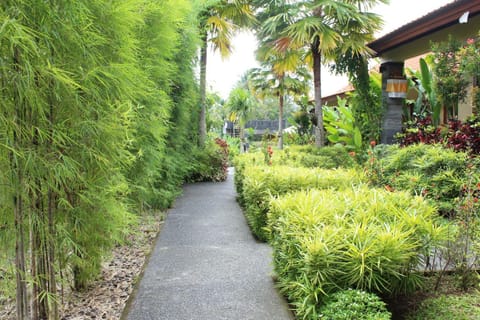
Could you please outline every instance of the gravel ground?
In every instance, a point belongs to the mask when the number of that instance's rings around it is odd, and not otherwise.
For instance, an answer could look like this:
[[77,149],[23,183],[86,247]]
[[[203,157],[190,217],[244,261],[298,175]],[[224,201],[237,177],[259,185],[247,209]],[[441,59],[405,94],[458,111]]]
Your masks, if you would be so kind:
[[[128,300],[142,271],[146,260],[153,247],[156,238],[163,223],[163,215],[159,214],[154,217],[144,217],[139,224],[137,232],[128,239],[127,244],[115,247],[110,258],[103,263],[102,271],[98,279],[89,286],[87,290],[80,292],[73,292],[65,293],[61,305],[60,311],[62,320],[110,319],[108,320],[120,319],[123,311]],[[13,303],[4,303],[0,307],[0,319],[7,320],[15,320],[15,307]]]

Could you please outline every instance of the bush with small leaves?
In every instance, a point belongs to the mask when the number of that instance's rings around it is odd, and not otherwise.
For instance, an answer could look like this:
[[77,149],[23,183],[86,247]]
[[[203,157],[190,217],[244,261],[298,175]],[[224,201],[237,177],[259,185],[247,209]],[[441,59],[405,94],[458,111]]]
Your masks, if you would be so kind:
[[324,304],[320,309],[319,319],[330,320],[387,320],[391,319],[391,313],[387,310],[384,302],[375,294],[359,290],[343,290],[329,295]]
[[461,152],[456,152],[438,145],[428,145],[419,144],[401,148],[397,147],[392,147],[380,157],[372,156],[371,161],[376,162],[371,165],[375,167],[375,172],[372,171],[368,176],[374,178],[375,182],[378,186],[387,188],[389,190],[406,190],[416,195],[423,195],[428,199],[433,201],[442,215],[450,215],[454,214],[455,204],[456,199],[461,195],[462,187],[467,177],[467,166],[468,154]]

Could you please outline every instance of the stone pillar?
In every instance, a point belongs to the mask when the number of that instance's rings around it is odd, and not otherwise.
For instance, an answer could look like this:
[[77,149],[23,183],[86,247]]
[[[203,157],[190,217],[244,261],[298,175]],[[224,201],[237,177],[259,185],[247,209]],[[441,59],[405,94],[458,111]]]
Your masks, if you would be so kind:
[[382,75],[382,101],[385,108],[385,112],[382,125],[381,144],[392,144],[394,141],[394,135],[402,130],[402,126],[403,109],[404,103],[404,98],[389,98],[386,91],[387,83],[387,79],[398,78],[403,77],[404,67],[404,62],[385,62],[381,64],[380,71]]

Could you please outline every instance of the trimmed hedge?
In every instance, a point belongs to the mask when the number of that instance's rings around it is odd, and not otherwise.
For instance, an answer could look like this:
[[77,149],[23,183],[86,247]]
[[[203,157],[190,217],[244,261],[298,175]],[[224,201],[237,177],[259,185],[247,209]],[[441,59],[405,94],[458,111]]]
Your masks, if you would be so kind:
[[269,202],[272,197],[277,197],[292,191],[312,189],[312,188],[321,189],[331,188],[337,190],[344,189],[367,182],[363,174],[353,169],[344,169],[332,170],[301,168],[297,168],[282,166],[255,166],[248,167],[242,171],[243,179],[240,189],[242,202],[245,210],[245,215],[253,233],[257,238],[263,241],[267,241],[270,237],[269,232],[265,228],[267,225],[267,215]]
[[320,308],[327,294],[343,289],[352,288],[373,292],[386,293],[406,292],[420,287],[422,283],[422,276],[415,272],[423,257],[430,248],[446,238],[446,229],[439,223],[435,208],[430,205],[420,197],[415,197],[405,192],[390,193],[386,191],[361,187],[343,191],[331,190],[315,190],[294,192],[271,201],[268,216],[268,224],[272,234],[271,246],[273,246],[274,266],[281,290],[294,306],[299,318],[308,319],[318,319]]

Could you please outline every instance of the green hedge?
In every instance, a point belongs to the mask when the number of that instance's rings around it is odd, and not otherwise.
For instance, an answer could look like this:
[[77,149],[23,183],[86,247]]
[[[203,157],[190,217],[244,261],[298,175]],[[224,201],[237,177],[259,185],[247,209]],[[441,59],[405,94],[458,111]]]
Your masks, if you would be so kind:
[[277,197],[292,191],[310,189],[314,188],[319,189],[324,189],[328,188],[340,190],[360,184],[366,181],[363,174],[353,169],[346,169],[330,170],[320,169],[298,168],[282,166],[254,166],[244,169],[242,185],[240,189],[242,202],[245,210],[245,215],[253,233],[259,240],[266,241],[270,238],[269,233],[265,228],[267,224],[267,215],[269,203],[271,197]]
[[342,191],[332,190],[315,190],[295,192],[271,201],[268,216],[268,225],[271,230],[275,269],[281,290],[294,306],[300,319],[318,319],[319,309],[326,294],[349,288],[361,289],[371,292],[391,293],[404,292],[418,288],[422,283],[422,277],[414,271],[420,264],[422,256],[433,246],[446,238],[446,229],[440,225],[435,209],[420,197],[414,197],[405,192],[390,193],[386,191],[361,187]]

